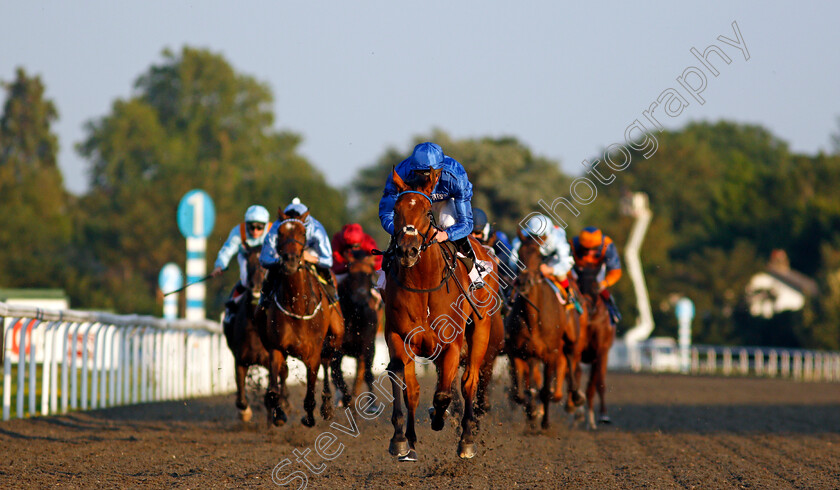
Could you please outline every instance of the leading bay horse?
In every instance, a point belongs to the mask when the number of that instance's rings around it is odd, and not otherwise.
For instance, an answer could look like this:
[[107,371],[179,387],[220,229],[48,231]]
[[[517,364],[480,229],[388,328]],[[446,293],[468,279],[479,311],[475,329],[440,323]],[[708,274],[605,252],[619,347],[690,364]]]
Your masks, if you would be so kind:
[[[538,386],[543,418],[541,423],[543,430],[549,427],[549,403],[562,401],[564,381],[569,380],[569,401],[578,407],[584,403],[584,398],[579,389],[579,383],[571,374],[579,363],[583,347],[582,339],[586,337],[583,323],[575,310],[569,310],[562,305],[540,270],[542,259],[539,242],[533,237],[520,232],[519,236],[522,243],[519,252],[519,260],[525,267],[514,282],[516,290],[511,311],[506,320],[507,342],[506,349],[512,365],[512,397],[516,402],[525,404],[529,423],[534,423],[538,410],[535,393]],[[530,386],[529,397],[523,396],[523,387]],[[538,372],[540,363],[544,369],[542,375]]]
[[[587,425],[589,429],[597,429],[594,414],[594,397],[597,389],[600,403],[600,413],[599,422],[607,424],[612,422],[607,413],[605,401],[605,394],[606,376],[609,351],[613,343],[615,335],[615,329],[611,322],[608,307],[599,293],[597,277],[599,270],[595,268],[576,269],[578,276],[578,283],[583,294],[587,326],[585,330],[584,345],[581,361],[591,365],[590,374],[586,391],[587,403]],[[574,372],[574,376],[579,382],[582,372],[579,364]]]
[[[259,310],[263,317],[258,323],[261,338],[271,357],[269,384],[265,399],[269,422],[277,426],[283,425],[287,419],[281,404],[283,397],[278,378],[282,373],[279,367],[285,365],[287,356],[296,357],[304,363],[306,370],[306,394],[304,400],[305,416],[300,420],[305,426],[314,427],[315,391],[319,366],[326,368],[330,352],[334,352],[340,347],[344,333],[343,317],[337,305],[331,305],[329,296],[320,285],[316,273],[304,264],[303,256],[306,240],[305,220],[308,212],[298,218],[282,214],[277,230],[277,251],[281,260],[278,269],[270,271],[270,296],[264,299],[265,309]],[[321,414],[325,420],[332,416],[332,405],[329,378],[324,376]]]
[[[440,177],[440,170],[432,170],[429,175],[409,187],[394,170],[391,177],[399,192],[394,209],[394,239],[396,259],[389,271],[385,290],[386,320],[385,335],[391,359],[388,368],[394,391],[393,420],[394,432],[388,451],[403,461],[417,461],[415,423],[420,389],[415,370],[416,357],[432,358],[437,371],[437,384],[430,413],[432,430],[443,430],[446,410],[453,398],[452,385],[459,368],[462,350],[466,350],[467,365],[461,380],[461,389],[465,404],[461,423],[462,431],[457,451],[461,458],[475,457],[475,417],[473,404],[479,381],[479,371],[485,355],[491,328],[490,314],[501,307],[501,301],[487,287],[467,293],[470,283],[466,267],[446,245],[433,242],[435,227],[430,195]],[[471,238],[476,258],[489,262],[489,257],[476,240]],[[404,417],[399,394],[404,396],[408,412]],[[466,321],[474,322],[471,335],[466,335]]]
[[[252,412],[245,394],[247,373],[251,365],[260,365],[271,371],[269,354],[261,341],[255,322],[255,315],[260,297],[260,290],[265,274],[265,269],[260,265],[259,258],[261,247],[247,248],[247,271],[248,283],[246,287],[246,291],[240,300],[240,304],[233,317],[225,326],[224,334],[235,361],[236,372],[235,377],[237,388],[236,406],[239,411],[239,416],[242,421],[247,422],[251,420]],[[278,368],[284,381],[288,373],[285,362]],[[285,399],[286,390],[285,381],[280,387]]]

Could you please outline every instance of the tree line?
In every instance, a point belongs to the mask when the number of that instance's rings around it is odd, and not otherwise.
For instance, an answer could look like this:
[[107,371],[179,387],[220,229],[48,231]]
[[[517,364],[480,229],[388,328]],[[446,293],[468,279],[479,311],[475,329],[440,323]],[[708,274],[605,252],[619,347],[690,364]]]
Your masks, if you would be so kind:
[[[137,77],[132,97],[114,101],[108,113],[87,123],[84,138],[75,148],[89,162],[88,191],[79,197],[66,192],[56,160],[58,141],[50,126],[58,117],[54,103],[45,97],[43,81],[19,68],[13,81],[4,84],[6,98],[0,116],[0,287],[63,287],[75,307],[159,315],[161,300],[156,277],[165,262],[185,263],[185,247],[174,217],[180,197],[191,188],[203,188],[215,199],[217,224],[208,240],[208,263],[249,204],[259,203],[273,212],[299,195],[331,234],[350,220],[361,222],[383,247],[388,243],[378,221],[378,201],[389,170],[410,153],[411,148],[387,148],[343,190],[328,185],[322,173],[298,153],[300,135],[274,129],[273,95],[265,83],[238,72],[219,54],[186,46],[179,52],[163,51],[161,60]],[[570,237],[589,224],[599,226],[622,247],[633,221],[619,212],[619,201],[629,190],[647,192],[655,215],[642,248],[642,259],[657,326],[654,335],[675,335],[674,299],[686,295],[696,302],[695,343],[777,345],[840,349],[840,196],[840,157],[836,154],[803,155],[791,152],[786,143],[762,127],[722,121],[715,123],[693,123],[679,130],[658,133],[659,149],[648,159],[628,147],[633,163],[609,185],[598,184],[598,197],[567,222]],[[465,166],[474,186],[473,206],[485,209],[496,228],[513,235],[522,217],[539,209],[537,200],[550,201],[567,190],[574,177],[561,172],[559,163],[534,154],[514,137],[454,139],[438,128],[415,138],[415,142],[434,140]],[[785,249],[794,268],[816,279],[821,291],[803,310],[764,320],[754,319],[747,311],[743,290],[752,275],[763,268],[772,249]],[[635,301],[629,278],[614,288],[628,326],[636,316]],[[208,314],[217,317],[231,284],[219,281],[208,284]]]

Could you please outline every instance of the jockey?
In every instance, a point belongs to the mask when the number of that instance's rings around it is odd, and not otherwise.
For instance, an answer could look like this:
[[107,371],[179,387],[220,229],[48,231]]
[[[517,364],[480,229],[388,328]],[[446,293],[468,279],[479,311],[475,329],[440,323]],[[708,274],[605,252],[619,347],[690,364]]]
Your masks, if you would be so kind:
[[[323,225],[316,219],[310,215],[308,207],[302,203],[296,196],[283,212],[287,219],[298,219],[303,221],[306,232],[306,241],[302,259],[308,264],[312,264],[322,280],[329,295],[331,304],[337,301],[335,279],[330,269],[333,264],[333,257],[332,250],[328,235]],[[279,225],[283,220],[277,220],[270,229],[260,256],[260,262],[266,269],[273,270],[280,264],[280,258],[276,248],[276,244]]]
[[[569,287],[568,274],[574,263],[564,229],[556,225],[547,217],[540,214],[534,214],[528,221],[524,230],[539,242],[543,262],[540,266],[540,272],[549,279],[548,283],[555,291],[561,303],[565,305],[567,309],[577,308],[579,312],[583,311]],[[519,260],[518,252],[522,242],[517,236],[514,240],[511,256],[511,263],[516,264]],[[571,301],[564,299],[569,297]]]
[[225,322],[230,322],[239,302],[247,288],[248,279],[247,274],[247,255],[251,249],[263,246],[266,236],[265,229],[269,224],[269,212],[265,207],[258,205],[253,205],[246,209],[244,222],[233,227],[226,241],[218,253],[211,276],[216,278],[223,273],[235,254],[239,265],[239,280],[235,285],[226,303]]
[[[473,220],[471,204],[472,192],[472,185],[463,166],[456,160],[444,154],[440,146],[429,141],[417,145],[414,149],[412,155],[396,166],[395,171],[404,181],[409,181],[416,175],[428,174],[432,169],[441,170],[440,178],[429,197],[433,203],[433,209],[437,215],[437,224],[444,229],[436,231],[434,238],[439,242],[452,241],[455,245],[460,256],[468,259],[472,264],[469,274],[471,282],[470,289],[477,289],[485,286],[481,275],[491,270],[492,265],[478,262],[468,238],[473,228]],[[399,193],[389,174],[379,205],[379,215],[383,228],[394,238],[394,207]],[[388,269],[390,258],[385,261],[384,269]]]
[[575,263],[575,271],[579,274],[582,269],[596,269],[600,271],[605,270],[604,278],[598,284],[600,295],[608,307],[613,325],[617,324],[621,317],[616,305],[608,289],[618,281],[622,275],[621,263],[616,247],[611,238],[603,234],[600,229],[590,226],[582,230],[578,237],[573,238],[571,245]]
[[495,256],[508,268],[510,263],[511,245],[506,234],[502,232],[491,229],[486,213],[481,209],[477,208],[473,208],[473,230],[471,234],[483,245],[492,249]]
[[[347,271],[348,259],[349,255],[355,251],[360,250],[370,255],[372,250],[377,248],[376,243],[372,237],[364,232],[360,224],[353,223],[346,225],[337,233],[332,237],[333,262],[332,269],[341,282],[342,277]],[[375,262],[376,270],[381,270],[382,255],[375,255]]]

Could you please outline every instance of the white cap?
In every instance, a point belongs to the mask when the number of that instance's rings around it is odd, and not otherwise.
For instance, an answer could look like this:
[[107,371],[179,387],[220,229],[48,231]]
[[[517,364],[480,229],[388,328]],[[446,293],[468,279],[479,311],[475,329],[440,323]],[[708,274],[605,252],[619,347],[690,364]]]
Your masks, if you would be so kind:
[[302,201],[298,197],[294,197],[291,202],[284,210],[284,214],[288,214],[291,211],[293,211],[300,215],[302,215],[308,211],[308,207],[300,202]]
[[269,211],[264,207],[259,205],[252,205],[246,210],[245,217],[245,222],[255,222],[266,223],[269,221],[270,217]]

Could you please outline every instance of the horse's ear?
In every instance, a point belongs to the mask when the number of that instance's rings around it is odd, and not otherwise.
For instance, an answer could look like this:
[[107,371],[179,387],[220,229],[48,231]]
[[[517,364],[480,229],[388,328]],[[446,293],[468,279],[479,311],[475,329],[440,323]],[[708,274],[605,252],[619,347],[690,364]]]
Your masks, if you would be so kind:
[[520,240],[520,241],[524,243],[526,239],[526,235],[524,234],[522,229],[521,228],[517,230],[517,235]]
[[430,172],[430,176],[429,180],[426,184],[422,190],[425,194],[430,196],[433,192],[440,178],[441,174],[441,169],[432,169]]
[[282,221],[288,219],[288,218],[284,212],[282,207],[278,207],[278,211],[277,213],[278,217],[277,219],[278,221]]
[[310,211],[307,210],[307,211],[300,216],[299,217],[298,219],[301,221],[306,222],[307,219],[310,215]]
[[392,167],[392,172],[391,176],[394,184],[397,188],[398,192],[403,192],[409,189],[408,185],[404,181],[396,171],[394,166]]

